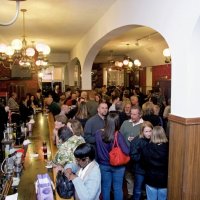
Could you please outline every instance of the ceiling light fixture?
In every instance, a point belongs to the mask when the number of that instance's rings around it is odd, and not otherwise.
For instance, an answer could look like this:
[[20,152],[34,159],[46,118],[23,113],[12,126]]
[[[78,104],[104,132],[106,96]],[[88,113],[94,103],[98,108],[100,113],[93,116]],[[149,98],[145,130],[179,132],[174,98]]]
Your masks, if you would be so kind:
[[169,48],[167,48],[163,50],[163,54],[165,58],[165,63],[170,63],[171,61],[171,54]]
[[31,45],[28,45],[28,43],[26,39],[25,28],[25,14],[27,10],[25,9],[20,9],[23,14],[23,31],[22,40],[18,39],[14,39],[11,43],[11,47],[4,44],[0,44],[0,63],[4,68],[8,68],[12,69],[13,66],[20,66],[26,68],[32,69],[33,71],[38,70],[33,68],[39,68],[37,69],[46,68],[48,65],[48,61],[47,56],[49,55],[50,51],[50,47],[47,45],[43,43],[36,43],[35,47],[34,44],[33,40]]
[[135,71],[143,69],[141,66],[141,62],[137,59],[134,60],[129,57],[126,56],[123,61],[119,60],[115,60],[113,56],[113,52],[111,49],[110,54],[108,61],[108,67],[110,72],[110,69],[117,70],[126,70],[126,72],[130,73],[131,71]]
[[8,26],[13,24],[17,19],[19,15],[20,7],[20,1],[27,1],[25,0],[8,0],[11,1],[16,1],[16,11],[14,16],[13,19],[12,19],[8,22],[4,23],[0,22],[0,26]]

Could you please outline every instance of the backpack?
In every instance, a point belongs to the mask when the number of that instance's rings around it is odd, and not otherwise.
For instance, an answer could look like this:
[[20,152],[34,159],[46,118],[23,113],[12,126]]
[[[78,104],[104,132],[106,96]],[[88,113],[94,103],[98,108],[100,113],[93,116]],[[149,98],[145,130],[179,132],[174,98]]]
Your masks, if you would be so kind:
[[48,174],[46,173],[44,174],[38,174],[37,177],[37,181],[35,182],[35,186],[37,198],[37,200],[54,200],[53,194],[53,190],[52,187],[54,188],[53,182],[51,180]]

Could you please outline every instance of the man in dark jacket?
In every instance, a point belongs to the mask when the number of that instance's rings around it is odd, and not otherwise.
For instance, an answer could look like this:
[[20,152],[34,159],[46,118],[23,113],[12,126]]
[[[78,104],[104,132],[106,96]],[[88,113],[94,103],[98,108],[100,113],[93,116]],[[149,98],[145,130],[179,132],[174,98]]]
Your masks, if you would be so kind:
[[98,113],[92,117],[86,122],[84,130],[84,134],[85,140],[86,142],[94,145],[95,143],[95,134],[97,130],[104,128],[105,124],[105,116],[106,116],[108,111],[108,107],[106,103],[100,103],[97,109]]
[[46,98],[45,102],[47,106],[47,110],[53,114],[54,116],[57,115],[61,112],[61,109],[59,105],[55,102],[54,102],[52,97],[47,97],[49,98]]

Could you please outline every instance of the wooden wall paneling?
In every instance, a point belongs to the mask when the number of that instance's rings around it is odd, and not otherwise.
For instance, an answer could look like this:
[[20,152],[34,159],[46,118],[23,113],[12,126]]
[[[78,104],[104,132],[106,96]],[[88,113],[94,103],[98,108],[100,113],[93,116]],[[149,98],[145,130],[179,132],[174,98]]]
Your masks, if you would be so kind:
[[[183,177],[183,170],[184,156],[184,152],[185,146],[184,141],[185,133],[184,135],[185,129],[185,127],[180,125],[173,122],[171,122],[170,125],[169,145],[169,163],[168,182],[168,198],[171,199],[181,199],[181,188]],[[175,191],[177,192],[172,192]]]
[[183,184],[183,199],[186,200],[196,200],[200,199],[200,155],[200,125],[189,125],[186,129],[186,135],[185,142],[186,146],[185,151],[184,164],[183,179],[184,177]]
[[170,140],[169,147],[170,145],[169,156],[169,160],[168,183],[168,199],[171,200],[181,199],[182,200],[199,200],[200,194],[200,172],[200,128],[200,118],[189,118],[189,119],[177,117],[172,115],[171,114],[169,118],[170,122]]

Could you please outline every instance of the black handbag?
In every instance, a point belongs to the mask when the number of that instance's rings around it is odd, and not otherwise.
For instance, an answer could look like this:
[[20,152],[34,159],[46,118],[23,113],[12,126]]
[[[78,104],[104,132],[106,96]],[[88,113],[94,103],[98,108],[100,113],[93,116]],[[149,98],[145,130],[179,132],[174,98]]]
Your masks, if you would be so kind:
[[74,194],[74,186],[71,180],[70,182],[66,176],[65,175],[63,171],[59,170],[56,177],[56,190],[58,194],[61,198],[67,199],[71,198]]

